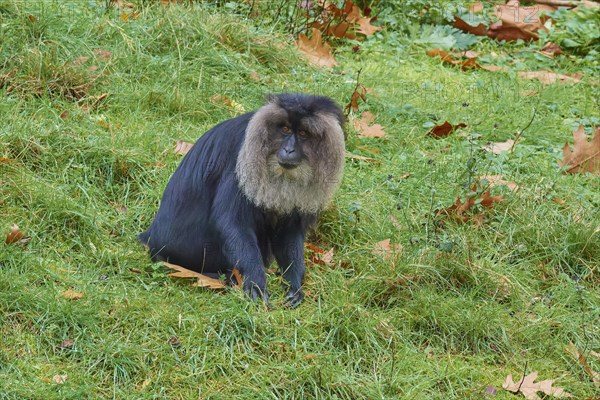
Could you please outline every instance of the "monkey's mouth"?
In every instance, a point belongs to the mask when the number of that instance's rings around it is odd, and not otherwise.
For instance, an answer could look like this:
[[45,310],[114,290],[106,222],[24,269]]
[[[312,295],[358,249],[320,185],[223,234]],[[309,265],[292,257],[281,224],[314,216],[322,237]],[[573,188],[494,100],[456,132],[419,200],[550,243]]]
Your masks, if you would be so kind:
[[269,171],[272,177],[294,181],[299,181],[306,184],[312,177],[312,169],[308,163],[304,161],[300,161],[299,163],[289,163],[281,162],[276,155],[271,155],[268,159],[267,163]]
[[287,170],[291,170],[296,168],[301,164],[299,163],[291,163],[279,160],[278,161],[278,165]]

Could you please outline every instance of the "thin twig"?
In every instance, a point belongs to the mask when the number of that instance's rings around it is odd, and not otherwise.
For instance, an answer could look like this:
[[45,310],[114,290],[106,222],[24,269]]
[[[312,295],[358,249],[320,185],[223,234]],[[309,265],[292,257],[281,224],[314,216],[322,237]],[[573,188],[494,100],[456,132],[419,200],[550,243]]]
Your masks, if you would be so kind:
[[518,141],[526,129],[528,129],[532,123],[535,118],[536,114],[536,109],[534,108],[532,117],[531,118],[529,122],[524,128],[517,132],[512,145],[510,149],[509,150],[510,153],[512,153]]
[[518,390],[514,393],[519,393],[522,385],[524,382],[528,365],[528,361],[526,361],[525,364],[523,371],[522,378],[520,381],[519,386],[517,389]]

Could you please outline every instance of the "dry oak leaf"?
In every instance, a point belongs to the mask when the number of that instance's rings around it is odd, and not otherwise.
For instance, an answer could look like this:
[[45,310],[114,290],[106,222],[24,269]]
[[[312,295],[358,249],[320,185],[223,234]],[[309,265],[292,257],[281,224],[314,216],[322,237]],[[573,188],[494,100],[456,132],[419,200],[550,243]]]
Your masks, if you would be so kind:
[[323,25],[327,27],[327,34],[333,36],[340,38],[347,38],[354,41],[357,37],[349,22],[343,21],[338,24],[332,25],[327,26],[327,24]]
[[238,289],[242,289],[243,285],[243,278],[240,272],[237,268],[234,268],[232,272],[232,276],[236,283],[235,285]]
[[113,55],[112,54],[110,51],[102,49],[96,49],[92,51],[94,52],[93,53],[97,59],[102,61],[106,61],[112,58]]
[[573,132],[574,140],[574,148],[572,151],[568,143],[565,143],[563,150],[563,160],[559,162],[559,166],[567,166],[566,172],[574,174],[581,171],[588,172],[600,175],[600,127],[595,127],[595,133],[591,141],[588,141],[588,135],[585,135],[584,128],[581,124],[578,129]]
[[543,28],[543,24],[548,17],[541,15],[544,12],[555,11],[556,7],[542,4],[538,4],[528,7],[521,7],[519,1],[509,0],[507,4],[495,6],[495,15],[501,20],[491,25],[487,35],[500,41],[504,40],[508,41],[512,41],[520,39],[527,40],[538,40],[537,31]]
[[334,254],[334,248],[329,249],[331,250],[326,251],[317,246],[307,242],[306,247],[313,253],[309,256],[311,261],[315,264],[328,266],[332,266],[334,264],[333,260]]
[[358,132],[358,137],[377,138],[381,138],[385,136],[384,127],[378,124],[369,125],[374,121],[375,117],[371,112],[366,111],[361,114],[361,119],[354,119],[353,124],[355,128]]
[[542,70],[538,71],[519,71],[518,76],[523,79],[538,79],[542,84],[549,85],[555,83],[557,80],[561,83],[575,83],[579,82],[582,75],[580,74],[572,74],[568,75],[556,73],[549,71]]
[[443,62],[455,65],[460,65],[461,69],[465,70],[473,68],[483,68],[477,63],[476,58],[468,58],[464,60],[457,60],[453,58],[451,54],[444,50],[437,48],[427,50],[426,54],[431,57],[437,57],[441,58]]
[[337,64],[331,52],[330,46],[326,43],[323,43],[321,33],[318,29],[312,28],[312,36],[310,39],[303,33],[299,34],[296,44],[300,52],[302,53],[307,57],[308,61],[314,65],[322,67],[332,67]]
[[68,377],[67,375],[54,375],[52,379],[54,383],[60,384],[64,384],[66,381]]
[[346,152],[345,155],[346,158],[354,160],[369,162],[381,164],[381,161],[374,158],[359,155],[348,152]]
[[592,369],[587,361],[586,357],[581,353],[573,343],[569,343],[565,349],[582,367],[586,373],[590,376],[594,384],[598,388],[600,388],[600,374]]
[[131,20],[137,19],[139,16],[139,12],[135,11],[134,12],[128,13],[122,13],[120,16],[120,17],[124,22],[128,22]]
[[366,36],[370,36],[374,34],[376,32],[383,29],[382,27],[371,25],[370,21],[371,23],[372,18],[360,17],[355,21],[356,23],[359,27],[358,32],[365,35]]
[[482,147],[485,151],[491,152],[495,154],[500,154],[503,152],[507,151],[507,152],[512,150],[515,144],[515,140],[510,139],[504,142],[494,142]]
[[212,289],[223,289],[228,286],[223,281],[209,277],[194,271],[192,271],[178,265],[173,264],[166,262],[162,262],[162,264],[175,271],[168,274],[169,277],[182,278],[193,278],[197,281],[191,286],[198,287],[206,287]]
[[194,145],[191,143],[180,140],[176,140],[176,146],[174,150],[174,154],[180,155],[184,155],[188,153]]
[[[477,203],[478,199],[475,195],[477,189],[477,185],[474,185],[471,190],[471,193],[467,194],[464,204],[458,197],[454,205],[435,212],[437,216],[446,216],[458,223],[464,223],[472,220],[477,225],[483,225],[483,214],[473,215],[467,212]],[[490,208],[495,204],[504,200],[503,196],[492,196],[489,189],[483,192],[479,198],[479,202],[483,207]]]
[[454,22],[453,27],[467,33],[470,33],[477,36],[487,36],[488,32],[488,28],[482,23],[480,23],[476,26],[474,26],[465,21],[461,18],[457,16],[454,16]]
[[549,42],[544,45],[540,51],[540,53],[549,57],[552,58],[556,55],[562,54],[563,52],[560,46],[559,45],[552,42]]
[[22,232],[16,224],[13,224],[10,231],[7,235],[5,242],[7,244],[13,244],[19,242],[25,236],[24,232]]
[[80,293],[72,290],[72,289],[68,289],[62,293],[62,296],[66,299],[71,301],[80,299],[84,296],[83,293]]
[[539,382],[534,382],[539,374],[535,371],[524,377],[517,383],[513,382],[512,375],[508,375],[503,385],[503,388],[508,391],[515,393],[521,393],[527,400],[542,400],[536,393],[541,392],[548,396],[552,396],[558,398],[572,398],[572,395],[564,391],[564,389],[559,387],[552,387],[553,380],[546,380]]
[[71,348],[74,346],[75,342],[74,340],[70,339],[66,339],[62,341],[59,347],[59,349],[63,349],[62,350]]
[[346,111],[351,109],[354,113],[358,111],[358,102],[361,98],[365,103],[366,101],[367,88],[363,85],[359,83],[351,95],[351,99],[350,101],[345,107]]
[[502,175],[484,175],[479,177],[479,181],[486,180],[488,183],[490,187],[499,185],[503,185],[506,186],[512,191],[519,189],[519,185],[517,183],[510,181],[505,180]]
[[381,241],[374,244],[371,254],[378,256],[380,256],[386,260],[393,256],[394,253],[402,253],[403,247],[399,244],[392,245],[390,239],[386,239]]
[[455,130],[459,128],[464,128],[468,125],[461,123],[454,125],[450,124],[447,120],[443,124],[433,127],[427,134],[436,138],[441,138],[446,137],[452,133]]

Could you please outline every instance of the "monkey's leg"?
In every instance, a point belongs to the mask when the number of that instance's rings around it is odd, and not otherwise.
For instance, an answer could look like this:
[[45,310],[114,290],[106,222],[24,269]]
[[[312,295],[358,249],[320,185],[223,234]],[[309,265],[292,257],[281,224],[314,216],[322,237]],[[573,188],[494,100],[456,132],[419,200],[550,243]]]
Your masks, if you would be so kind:
[[277,242],[273,242],[272,250],[282,274],[289,287],[285,300],[286,306],[291,308],[295,308],[301,303],[304,298],[304,294],[301,287],[305,272],[304,257],[304,236],[302,232],[289,232],[287,233],[279,233]]

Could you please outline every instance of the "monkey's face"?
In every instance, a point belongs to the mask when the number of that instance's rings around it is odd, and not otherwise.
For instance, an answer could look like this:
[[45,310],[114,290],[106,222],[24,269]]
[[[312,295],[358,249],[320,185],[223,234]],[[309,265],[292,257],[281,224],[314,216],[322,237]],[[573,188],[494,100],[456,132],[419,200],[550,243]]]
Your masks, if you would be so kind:
[[285,118],[271,126],[270,133],[270,152],[267,160],[268,168],[274,177],[293,180],[306,184],[313,177],[313,172],[310,163],[309,155],[313,154],[313,149],[316,139],[315,135],[309,132],[309,128],[306,123],[302,121],[298,122]]
[[328,202],[339,185],[343,169],[344,153],[344,140],[341,125],[342,118],[340,109],[331,100],[316,96],[286,94],[272,97],[267,104],[257,111],[250,121],[246,130],[246,136],[238,157],[236,172],[240,187],[246,196],[259,206],[282,214],[290,212],[295,209],[305,213],[317,213]]

